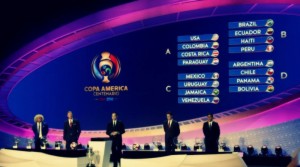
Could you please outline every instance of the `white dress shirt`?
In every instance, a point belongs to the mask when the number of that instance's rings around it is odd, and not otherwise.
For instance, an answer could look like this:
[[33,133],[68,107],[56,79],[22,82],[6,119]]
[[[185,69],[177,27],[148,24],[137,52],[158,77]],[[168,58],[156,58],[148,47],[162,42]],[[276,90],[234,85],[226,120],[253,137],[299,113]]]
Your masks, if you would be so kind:
[[38,127],[39,136],[40,140],[43,136],[42,135],[42,123],[40,122],[38,122],[37,126],[38,124],[37,128]]

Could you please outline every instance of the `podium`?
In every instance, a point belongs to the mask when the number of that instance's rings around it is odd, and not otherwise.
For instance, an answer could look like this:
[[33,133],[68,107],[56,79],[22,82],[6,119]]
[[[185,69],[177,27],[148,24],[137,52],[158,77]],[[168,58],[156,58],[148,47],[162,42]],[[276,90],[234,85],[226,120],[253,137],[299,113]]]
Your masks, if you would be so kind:
[[96,166],[97,167],[108,167],[109,165],[112,141],[108,138],[92,138],[90,142],[89,140],[89,147],[91,147],[92,148],[94,153],[95,153],[94,158],[94,162]]

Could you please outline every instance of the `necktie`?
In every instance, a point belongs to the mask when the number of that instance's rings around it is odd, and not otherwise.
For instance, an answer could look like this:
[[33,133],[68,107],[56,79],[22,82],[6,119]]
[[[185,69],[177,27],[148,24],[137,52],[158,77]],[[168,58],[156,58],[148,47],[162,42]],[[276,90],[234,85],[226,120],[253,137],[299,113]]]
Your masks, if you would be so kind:
[[168,126],[170,129],[171,125],[171,121],[168,122]]
[[69,126],[72,127],[72,120],[69,121]]
[[212,122],[209,122],[209,128],[213,127],[212,126]]
[[42,138],[42,128],[41,125],[42,127],[41,123],[38,123],[39,133],[39,138]]
[[113,124],[114,128],[116,125],[116,121],[114,121]]

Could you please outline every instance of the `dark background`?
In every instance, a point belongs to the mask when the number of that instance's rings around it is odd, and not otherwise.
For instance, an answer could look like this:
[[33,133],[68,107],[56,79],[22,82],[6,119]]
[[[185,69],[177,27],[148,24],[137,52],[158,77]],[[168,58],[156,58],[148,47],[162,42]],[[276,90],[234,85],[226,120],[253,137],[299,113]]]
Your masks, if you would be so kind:
[[132,0],[24,0],[11,0],[7,1],[0,1],[0,18],[1,22],[0,31],[0,65],[2,65],[1,62],[5,60],[8,56],[12,54],[23,46],[37,38],[63,25],[76,20],[80,18],[96,12],[102,10],[115,6],[134,1]]

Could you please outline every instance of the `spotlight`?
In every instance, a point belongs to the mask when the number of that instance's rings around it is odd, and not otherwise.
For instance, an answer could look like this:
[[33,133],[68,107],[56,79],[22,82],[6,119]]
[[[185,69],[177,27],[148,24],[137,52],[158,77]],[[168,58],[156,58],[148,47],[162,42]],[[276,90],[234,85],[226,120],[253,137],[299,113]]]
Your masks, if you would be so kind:
[[268,152],[268,149],[266,145],[263,145],[261,148],[261,152],[263,156],[267,156]]
[[247,148],[248,155],[251,155],[249,156],[253,155],[254,151],[254,149],[252,145],[248,145]]
[[235,145],[234,148],[234,152],[241,152],[240,146],[239,145]]
[[150,150],[150,146],[149,143],[145,143],[144,146],[144,150]]
[[282,156],[282,150],[281,146],[276,146],[275,149],[276,156]]

